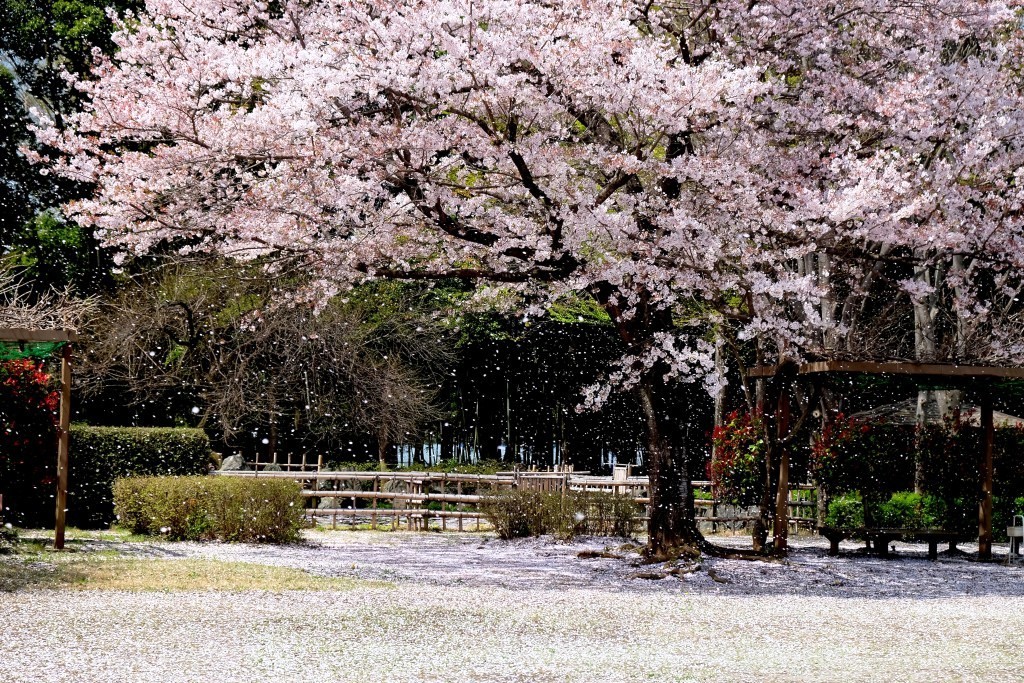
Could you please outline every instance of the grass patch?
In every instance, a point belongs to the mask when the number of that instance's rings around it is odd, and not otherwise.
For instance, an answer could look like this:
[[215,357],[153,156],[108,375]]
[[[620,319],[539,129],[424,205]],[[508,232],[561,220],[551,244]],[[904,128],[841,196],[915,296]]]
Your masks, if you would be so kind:
[[[68,526],[65,533],[65,543],[71,548],[91,541],[114,542],[153,542],[153,537],[142,534],[135,534],[126,529],[115,527],[107,529],[81,529],[76,527]],[[53,529],[19,529],[21,542],[52,546],[54,535]]]
[[300,569],[206,559],[152,559],[130,558],[106,552],[82,554],[49,552],[31,552],[0,559],[0,593],[29,589],[58,589],[145,592],[204,591],[328,591],[351,590],[356,588],[390,586],[385,582],[364,581],[346,578],[317,576]]

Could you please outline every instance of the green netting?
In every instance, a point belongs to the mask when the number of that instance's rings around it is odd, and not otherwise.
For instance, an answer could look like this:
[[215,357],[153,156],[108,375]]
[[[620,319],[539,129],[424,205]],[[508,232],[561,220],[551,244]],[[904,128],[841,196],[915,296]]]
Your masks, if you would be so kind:
[[48,358],[59,351],[67,342],[17,342],[1,341],[0,346],[0,362],[9,360],[30,359],[43,359]]

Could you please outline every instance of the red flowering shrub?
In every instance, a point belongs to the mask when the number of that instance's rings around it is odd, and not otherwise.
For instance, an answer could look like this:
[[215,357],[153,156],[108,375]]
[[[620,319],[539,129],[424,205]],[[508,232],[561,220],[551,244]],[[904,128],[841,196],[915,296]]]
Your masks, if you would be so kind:
[[862,455],[866,450],[864,445],[871,430],[870,424],[856,421],[840,412],[834,419],[826,424],[813,442],[810,455],[810,466],[816,480],[822,482],[827,488],[843,490],[860,487],[865,464]]
[[4,497],[3,520],[20,525],[48,525],[52,520],[55,477],[57,413],[59,402],[59,394],[41,362],[30,360],[14,360],[0,363],[0,492]]
[[885,524],[897,499],[909,500],[908,493],[914,486],[915,459],[921,460],[924,473],[924,489],[934,503],[929,514],[932,519],[928,522],[949,529],[968,529],[977,524],[977,493],[980,487],[978,460],[980,432],[957,414],[949,416],[940,424],[920,426],[880,422],[869,424],[858,422],[841,414],[826,426],[811,449],[811,467],[815,477],[834,496],[855,491],[862,495],[865,524]]
[[712,434],[712,442],[715,448],[715,459],[708,464],[708,475],[718,498],[730,500],[740,504],[751,504],[757,502],[764,488],[764,457],[767,446],[764,430],[764,422],[760,414],[734,411],[726,417],[723,424],[715,428]]

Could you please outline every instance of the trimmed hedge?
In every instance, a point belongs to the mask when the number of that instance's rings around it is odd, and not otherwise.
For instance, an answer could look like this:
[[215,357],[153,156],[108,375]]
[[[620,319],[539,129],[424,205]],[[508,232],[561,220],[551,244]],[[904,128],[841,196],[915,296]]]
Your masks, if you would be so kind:
[[115,519],[112,488],[116,478],[141,475],[183,475],[206,474],[211,462],[210,440],[202,429],[176,428],[102,427],[73,424],[71,431],[68,507],[68,524],[84,528],[108,527]]
[[[951,505],[937,496],[922,495],[907,491],[893,493],[887,501],[868,501],[868,520],[865,519],[865,505],[859,492],[853,491],[834,498],[829,502],[825,525],[835,527],[852,527],[873,526],[896,528],[939,529],[968,533],[977,532],[978,518],[978,504],[975,498],[966,499],[960,498],[954,499]],[[1013,515],[1024,514],[1024,496],[1014,499],[993,497],[993,536],[998,541],[1006,541],[1006,527],[1011,523]]]
[[301,489],[298,483],[290,480],[204,476],[189,477],[141,477],[118,479],[113,488],[115,511],[120,525],[137,534],[161,535],[173,540],[211,540],[276,543],[296,541],[304,522]]

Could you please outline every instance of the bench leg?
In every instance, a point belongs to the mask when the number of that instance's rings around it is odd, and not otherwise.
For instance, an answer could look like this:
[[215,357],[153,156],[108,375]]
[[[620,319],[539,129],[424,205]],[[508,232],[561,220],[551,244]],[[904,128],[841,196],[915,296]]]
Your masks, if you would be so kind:
[[875,549],[879,556],[883,558],[888,558],[890,555],[890,550],[889,546],[892,541],[894,541],[896,537],[883,536],[875,537]]
[[830,538],[830,547],[828,553],[831,556],[837,556],[839,553],[839,548],[840,538]]
[[928,559],[933,561],[937,561],[937,549],[938,541],[928,541]]

